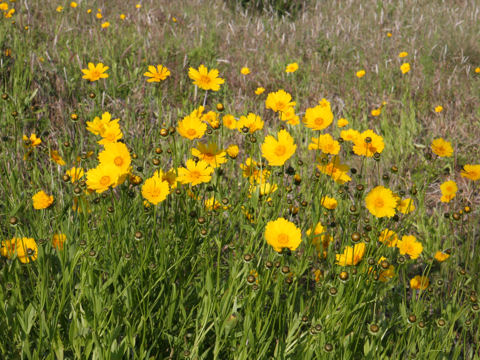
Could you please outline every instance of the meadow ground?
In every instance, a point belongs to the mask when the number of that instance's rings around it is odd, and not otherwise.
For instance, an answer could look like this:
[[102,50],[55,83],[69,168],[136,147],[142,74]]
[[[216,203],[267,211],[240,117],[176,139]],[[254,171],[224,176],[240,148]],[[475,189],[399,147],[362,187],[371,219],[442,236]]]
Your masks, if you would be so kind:
[[3,359],[480,359],[479,311],[480,135],[480,4],[475,1],[308,1],[291,16],[280,16],[273,10],[257,11],[233,1],[37,1],[0,0],[0,354]]

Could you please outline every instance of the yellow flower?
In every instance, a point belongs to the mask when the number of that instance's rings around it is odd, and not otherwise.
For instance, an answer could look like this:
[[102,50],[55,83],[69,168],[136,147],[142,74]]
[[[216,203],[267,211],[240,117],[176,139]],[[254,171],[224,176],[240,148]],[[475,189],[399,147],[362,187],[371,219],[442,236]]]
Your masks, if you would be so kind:
[[285,121],[290,125],[294,126],[299,124],[299,116],[295,114],[295,109],[293,106],[289,108],[284,112],[281,112],[280,115],[281,115],[280,118],[281,121]]
[[239,151],[239,147],[236,145],[230,145],[226,150],[228,155],[233,159],[235,159],[238,155]]
[[53,203],[54,199],[54,197],[50,195],[48,195],[42,190],[38,192],[32,197],[34,209],[38,210],[48,208]]
[[178,180],[183,184],[190,184],[194,186],[201,183],[206,183],[210,181],[214,170],[206,161],[201,160],[197,163],[189,158],[186,163],[186,168],[182,167],[178,169]]
[[13,8],[8,11],[9,12],[4,13],[5,18],[11,18],[15,12],[15,9]]
[[207,129],[207,125],[203,122],[200,119],[195,112],[185,117],[178,123],[177,130],[180,135],[190,140],[203,137]]
[[303,120],[306,127],[310,128],[314,130],[322,130],[328,127],[333,121],[333,113],[331,109],[330,105],[327,101],[322,104],[315,106],[316,107],[306,109],[305,115]]
[[201,120],[207,123],[214,129],[218,129],[220,125],[218,114],[213,111],[209,111],[208,113],[202,115]]
[[199,159],[204,161],[209,164],[213,168],[215,168],[227,161],[226,152],[218,148],[216,144],[212,142],[208,144],[198,143],[198,148],[191,148],[191,154]]
[[347,245],[342,254],[336,254],[336,264],[341,266],[356,265],[361,261],[365,253],[366,246],[365,243],[358,243],[353,247]]
[[274,221],[269,221],[266,226],[264,235],[266,240],[268,244],[272,246],[275,251],[281,252],[283,248],[287,248],[291,250],[296,250],[301,242],[301,233],[300,229],[296,227],[293,223],[283,218],[279,218]]
[[105,23],[104,21],[101,25],[102,28],[104,29],[110,26],[110,24],[107,20]]
[[406,52],[400,52],[398,56],[400,58],[404,58],[408,56],[408,53]]
[[266,168],[261,169],[261,164],[259,164],[251,158],[247,158],[244,164],[239,165],[242,170],[242,176],[249,178],[250,183],[263,183],[270,177],[270,173]]
[[340,150],[340,143],[334,139],[330,134],[322,134],[317,138],[311,138],[312,143],[308,145],[308,150],[319,150],[326,154],[337,155]]
[[355,142],[355,141],[361,134],[357,130],[351,129],[347,129],[349,130],[342,130],[340,134],[340,137],[345,141]]
[[393,230],[385,229],[380,233],[379,238],[379,242],[383,243],[389,247],[396,247],[398,240],[397,234]]
[[381,114],[381,110],[383,109],[380,108],[376,108],[378,109],[372,109],[371,111],[371,115],[375,117],[377,117]]
[[41,144],[42,140],[41,139],[37,137],[35,133],[33,133],[30,136],[30,137],[25,136],[27,135],[23,135],[23,141],[25,142],[29,141],[29,143],[28,147],[34,148],[35,147]]
[[173,168],[168,171],[164,173],[161,169],[156,171],[155,171],[154,175],[159,177],[162,181],[167,181],[171,189],[175,189],[177,186],[177,178],[175,170]]
[[323,196],[321,199],[321,205],[325,208],[330,210],[334,210],[337,207],[338,203],[336,199],[327,196]]
[[102,193],[107,190],[111,187],[116,187],[119,179],[120,174],[117,167],[111,163],[106,164],[101,164],[95,168],[89,170],[86,174],[87,178],[86,182],[89,189],[98,193]]
[[66,235],[62,233],[58,233],[60,234],[54,234],[52,238],[52,245],[55,249],[59,250],[63,250],[65,241],[66,241]]
[[262,155],[268,161],[271,166],[282,166],[295,152],[297,147],[294,143],[293,137],[285,130],[280,130],[278,133],[278,140],[273,137],[274,136],[269,135],[265,138],[264,142],[261,147]]
[[416,276],[410,280],[410,286],[412,289],[419,290],[425,290],[427,289],[429,285],[429,281],[428,277],[418,275]]
[[143,197],[149,202],[155,205],[165,200],[170,191],[169,188],[169,184],[166,180],[162,180],[162,178],[157,172],[152,177],[148,178],[142,186],[141,192]]
[[342,128],[348,125],[349,124],[348,120],[347,120],[344,118],[340,118],[337,122],[337,127]]
[[377,186],[369,192],[365,199],[366,206],[371,214],[378,218],[385,217],[393,217],[395,214],[395,209],[397,206],[397,201],[392,191],[389,189],[382,186]]
[[237,129],[237,122],[233,115],[229,114],[227,114],[223,116],[222,121],[224,126],[229,129],[234,130],[232,129]]
[[217,210],[221,208],[222,206],[222,204],[212,196],[204,201],[204,205],[206,210],[208,211]]
[[250,69],[247,67],[242,67],[240,72],[242,73],[240,74],[246,75],[250,74]]
[[97,20],[98,19],[101,19],[103,17],[101,13],[99,11],[96,15]]
[[105,73],[109,68],[108,66],[104,66],[101,62],[96,65],[92,64],[94,63],[89,62],[88,65],[88,69],[81,69],[84,74],[83,79],[86,79],[92,82],[98,80],[102,78],[108,78],[109,75]]
[[258,95],[260,95],[265,92],[265,88],[261,87],[259,87],[255,90],[255,94]]
[[478,68],[475,68],[475,73],[478,73],[476,74],[480,73],[480,67],[476,67]]
[[278,91],[269,93],[265,102],[266,108],[272,110],[276,112],[285,112],[291,107],[296,105],[296,103],[291,101],[292,99],[291,95],[282,89]]
[[380,153],[384,150],[384,145],[383,138],[375,133],[371,130],[366,130],[354,139],[354,143],[353,150],[356,155],[362,156],[372,157],[376,153]]
[[149,79],[147,79],[147,82],[160,82],[164,80],[169,76],[171,75],[170,71],[165,67],[162,65],[157,65],[157,67],[151,65],[147,67],[149,71],[144,73],[144,76],[149,77]]
[[440,105],[439,105],[435,107],[434,111],[437,113],[439,113],[443,111],[443,107]]
[[299,67],[297,63],[291,63],[287,65],[285,71],[287,73],[292,73],[298,70],[298,66]]
[[350,168],[346,165],[340,163],[340,159],[337,157],[335,157],[334,160],[326,164],[321,161],[316,167],[323,173],[331,177],[336,183],[343,184],[351,180],[351,177],[347,173]]
[[263,129],[264,123],[260,116],[257,115],[253,113],[250,113],[246,116],[241,116],[239,120],[236,125],[238,131],[243,132],[243,128],[248,128],[248,132],[252,134],[256,131]]
[[121,139],[123,136],[123,134],[118,123],[119,122],[113,122],[113,121],[109,123],[108,124],[105,129],[104,132],[100,133],[102,140],[98,141],[98,144],[103,145],[109,144],[110,143],[114,143]]
[[461,176],[469,179],[475,181],[480,179],[480,164],[473,165],[467,164],[466,164],[461,171]]
[[124,175],[130,171],[131,158],[130,153],[127,147],[124,143],[118,142],[113,143],[109,143],[105,144],[104,150],[99,153],[98,158],[101,165],[111,164],[115,166],[119,174]]
[[101,120],[99,117],[95,117],[92,121],[88,121],[86,122],[87,128],[87,130],[94,134],[95,135],[101,135],[105,133],[106,129],[114,124],[119,122],[119,119],[116,119],[112,120],[111,118],[111,114],[108,112],[104,112],[102,115]]
[[387,32],[387,37],[392,37],[392,34],[389,32]]
[[423,250],[423,247],[421,243],[416,240],[415,236],[411,235],[404,235],[401,240],[398,240],[396,245],[399,250],[400,254],[403,255],[407,254],[408,255],[413,259],[415,259],[419,257]]
[[262,183],[255,186],[251,186],[249,189],[250,194],[259,193],[257,194],[261,197],[274,193],[277,189],[278,191],[278,186],[275,184],[270,184],[272,183],[264,182],[266,183]]
[[58,165],[62,166],[66,164],[63,158],[62,158],[57,150],[53,150],[51,151],[50,152],[50,156],[51,160],[58,164]]
[[404,74],[405,74],[409,72],[410,70],[410,64],[408,63],[403,63],[400,68],[400,69],[403,75]]
[[70,4],[70,7],[75,8],[79,5],[75,2],[73,0]]
[[441,251],[437,251],[434,256],[434,257],[437,261],[442,262],[446,260],[450,257],[450,255]]
[[136,4],[136,8],[139,9],[141,8],[141,4]]
[[[56,9],[56,11],[60,13],[61,12],[62,12],[64,8],[62,7],[64,6],[58,6]],[[7,7],[8,9],[8,4]],[[2,8],[1,10],[3,10]]]
[[220,85],[224,83],[224,79],[218,77],[219,73],[217,69],[213,69],[209,71],[207,67],[202,64],[198,70],[191,67],[189,69],[189,77],[194,80],[193,84],[199,87],[204,90],[208,90],[217,91],[220,89]]
[[438,156],[441,157],[451,157],[453,153],[453,149],[450,142],[447,141],[442,138],[438,138],[433,140],[431,146],[432,151]]
[[119,16],[121,20],[125,20],[126,16],[125,14],[120,14],[120,16]]
[[83,168],[72,167],[71,169],[66,171],[66,175],[68,175],[69,176],[72,183],[73,183],[80,179],[84,176],[84,172]]
[[408,214],[414,211],[415,210],[415,206],[413,200],[414,199],[408,198],[401,200],[399,204],[398,205],[397,210],[404,214]]
[[38,255],[38,248],[36,243],[34,239],[25,237],[21,238],[14,238],[7,240],[2,241],[0,252],[1,255],[10,259],[12,259],[15,255],[23,263],[28,263],[37,259]]
[[362,70],[357,71],[356,74],[357,77],[360,78],[364,77],[366,73],[366,71],[362,69]]
[[441,193],[442,193],[441,202],[445,202],[447,203],[451,201],[456,195],[456,193],[458,189],[457,184],[453,181],[447,181],[440,185]]

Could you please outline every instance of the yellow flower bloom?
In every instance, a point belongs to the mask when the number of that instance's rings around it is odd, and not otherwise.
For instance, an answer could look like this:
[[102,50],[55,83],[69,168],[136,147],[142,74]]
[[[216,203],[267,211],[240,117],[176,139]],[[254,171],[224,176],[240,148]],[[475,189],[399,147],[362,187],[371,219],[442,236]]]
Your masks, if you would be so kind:
[[427,289],[429,285],[429,281],[428,277],[418,275],[416,276],[410,280],[410,286],[412,289],[419,290],[425,290]]
[[202,115],[201,120],[207,123],[214,129],[218,129],[220,126],[219,118],[218,114],[213,111],[209,111],[208,113]]
[[442,262],[446,260],[450,257],[450,255],[441,251],[437,251],[434,256],[434,257],[437,261]]
[[83,177],[84,176],[84,172],[83,168],[72,167],[71,169],[66,171],[66,176],[67,174],[70,178],[70,181],[73,183],[77,181]]
[[410,64],[408,63],[403,63],[400,68],[400,69],[403,75],[404,74],[405,74],[409,72],[410,70]]
[[149,71],[144,73],[144,76],[149,77],[149,79],[147,79],[147,82],[160,82],[164,80],[169,76],[171,75],[170,71],[165,67],[162,65],[157,65],[157,67],[151,65],[147,67]]
[[461,176],[469,179],[475,181],[480,179],[480,164],[473,165],[467,164],[466,164],[461,171]]
[[164,173],[161,169],[156,171],[155,171],[154,175],[159,177],[162,181],[167,181],[171,189],[175,189],[177,186],[177,178],[176,174],[175,169],[170,169],[169,171],[165,172]]
[[233,159],[234,159],[238,156],[239,152],[239,147],[236,145],[230,145],[226,150],[228,155]]
[[266,168],[261,169],[261,164],[259,164],[251,158],[247,158],[244,164],[239,165],[242,170],[242,176],[248,178],[249,178],[250,183],[263,183],[270,177],[270,173]]
[[408,53],[406,52],[400,52],[398,56],[400,58],[404,58],[408,56]]
[[50,156],[51,160],[58,164],[58,165],[62,166],[66,164],[63,158],[62,158],[57,150],[51,150],[50,152]]
[[458,189],[457,185],[455,181],[447,181],[440,185],[441,193],[442,193],[441,202],[445,202],[447,203],[451,201],[456,195],[456,193]]
[[89,190],[95,191],[98,193],[102,193],[107,190],[111,187],[113,188],[117,186],[120,175],[117,166],[111,163],[106,164],[102,164],[93,169],[90,169],[86,174],[87,178],[86,182]]
[[54,234],[52,238],[52,245],[55,249],[59,250],[63,250],[65,241],[66,241],[66,235],[62,233],[58,233],[60,234]]
[[334,160],[326,164],[321,161],[317,166],[318,170],[327,175],[331,177],[336,183],[343,184],[351,180],[351,178],[348,174],[349,167],[347,165],[341,164],[339,157],[335,157]]
[[110,122],[106,127],[104,132],[100,134],[102,138],[98,143],[98,144],[103,145],[105,146],[106,144],[115,143],[123,137],[123,134],[118,123]]
[[105,23],[104,21],[101,25],[102,28],[104,29],[109,27],[110,25],[110,24],[107,20]]
[[381,113],[381,108],[376,108],[378,109],[372,109],[371,111],[371,115],[375,117],[378,117]]
[[361,261],[365,253],[366,246],[365,243],[358,243],[353,247],[347,245],[342,254],[336,254],[336,264],[341,266],[356,265]]
[[322,130],[328,127],[333,121],[333,113],[331,109],[330,104],[327,100],[321,104],[311,108],[306,109],[303,121],[306,127],[310,128],[314,130]]
[[240,74],[246,75],[250,74],[250,69],[247,67],[242,67],[240,72],[242,73]]
[[355,142],[355,141],[361,134],[357,130],[351,129],[347,129],[349,130],[342,130],[340,134],[340,136],[344,141]]
[[389,32],[387,32],[387,37],[392,37],[392,34]]
[[204,205],[206,210],[208,211],[217,210],[221,208],[222,206],[222,204],[216,199],[212,196],[204,201]]
[[206,161],[201,160],[197,163],[189,158],[186,163],[186,168],[182,167],[178,168],[178,180],[183,184],[190,184],[194,186],[201,183],[206,183],[210,181],[214,170]]
[[337,207],[338,203],[336,199],[328,196],[323,196],[321,199],[321,205],[325,208],[330,210],[334,210]]
[[291,95],[282,89],[278,91],[269,93],[265,102],[266,108],[274,111],[275,112],[285,112],[291,107],[296,105],[296,103],[291,101],[292,99]]
[[[62,7],[64,6],[57,6],[56,11],[60,13],[61,12],[62,12],[64,8]],[[0,10],[4,10],[2,9],[0,9]],[[8,4],[7,7],[8,9]]]
[[15,9],[13,8],[11,9],[7,12],[4,13],[5,18],[11,18],[15,12]]
[[267,182],[263,183],[262,183],[255,186],[251,186],[249,189],[249,193],[252,194],[257,193],[260,197],[274,193],[278,188],[277,184],[273,184]]
[[190,140],[203,137],[207,129],[207,125],[203,122],[201,120],[194,111],[193,113],[185,117],[178,123],[177,130],[180,135]]
[[269,221],[266,226],[264,235],[266,240],[268,244],[272,246],[275,251],[281,252],[283,248],[287,248],[293,251],[297,249],[301,242],[301,233],[300,229],[296,227],[293,223],[283,218],[279,218],[274,221]]
[[91,122],[86,121],[87,129],[87,130],[94,134],[95,135],[99,135],[103,136],[108,128],[112,126],[116,126],[113,124],[118,124],[119,120],[120,119],[116,119],[112,120],[111,118],[111,114],[108,112],[104,112],[102,115],[101,120],[99,117],[95,117]]
[[130,153],[127,147],[124,143],[118,142],[113,143],[109,143],[105,144],[104,150],[99,153],[98,158],[101,165],[109,164],[114,165],[117,169],[118,173],[122,175],[127,174],[130,170],[131,158]]
[[70,7],[75,8],[79,5],[75,2],[73,0],[70,4]]
[[138,9],[140,9],[142,5],[140,4],[136,4],[135,8],[136,7]]
[[41,144],[42,142],[42,140],[41,139],[37,137],[35,133],[32,133],[29,138],[25,135],[23,135],[23,141],[25,142],[29,141],[29,145],[26,147],[30,147],[33,148]]
[[478,68],[475,68],[475,73],[478,73],[476,74],[480,73],[480,67],[476,67]]
[[392,191],[389,189],[382,186],[377,186],[369,192],[365,199],[366,206],[371,214],[378,218],[385,217],[393,217],[395,214],[395,209],[397,206],[397,201]]
[[297,147],[294,143],[293,137],[285,130],[280,130],[278,133],[278,140],[273,137],[274,136],[269,135],[265,138],[264,142],[261,147],[262,155],[268,161],[271,166],[282,166],[295,152]]
[[199,159],[204,161],[209,164],[213,168],[215,168],[226,162],[227,160],[225,151],[218,148],[216,144],[212,142],[208,144],[198,143],[197,148],[191,148],[191,154]]
[[223,116],[222,121],[224,126],[229,129],[234,130],[232,129],[237,129],[237,122],[233,115],[229,114],[227,114]]
[[54,197],[50,195],[48,195],[42,190],[38,192],[32,197],[34,209],[38,210],[48,208],[53,203],[54,199]]
[[164,180],[156,172],[152,177],[148,178],[142,186],[141,192],[143,197],[149,202],[155,205],[165,200],[170,191],[168,182]]
[[380,233],[379,237],[379,241],[384,244],[388,247],[396,247],[398,240],[397,234],[393,230],[385,229]]
[[259,87],[255,90],[255,94],[258,95],[260,95],[265,92],[265,88],[261,87]]
[[126,16],[125,14],[120,14],[120,16],[119,16],[121,20],[125,20]]
[[84,74],[83,79],[87,79],[91,82],[96,81],[102,78],[108,78],[109,74],[105,73],[109,68],[108,66],[104,66],[101,62],[96,65],[92,64],[94,63],[89,62],[88,65],[88,69],[81,69]]
[[243,128],[248,128],[248,132],[251,134],[255,132],[256,131],[263,129],[264,123],[264,122],[261,118],[261,117],[253,113],[250,113],[246,116],[241,116],[239,120],[236,125],[238,131],[243,132]]
[[7,240],[2,241],[0,250],[0,254],[5,257],[12,259],[15,255],[23,263],[28,263],[37,259],[38,255],[38,248],[36,243],[34,239],[25,237],[21,238],[14,238]]
[[399,250],[400,254],[403,255],[407,254],[412,258],[410,259],[415,259],[419,257],[423,250],[423,245],[419,242],[416,240],[415,236],[411,235],[404,235],[401,240],[398,240],[396,245]]
[[438,138],[433,140],[431,146],[432,151],[438,156],[441,157],[451,157],[453,153],[453,149],[450,142],[447,141],[442,138]]
[[348,125],[349,124],[348,120],[347,120],[344,118],[340,118],[337,122],[337,127],[342,128]]
[[340,150],[340,143],[334,139],[330,134],[322,134],[317,138],[311,138],[312,143],[309,144],[308,147],[309,150],[319,150],[326,154],[337,155]]
[[101,13],[99,11],[96,15],[97,20],[98,19],[102,19],[103,17]]
[[291,63],[287,65],[285,71],[287,73],[292,73],[298,70],[298,66],[299,67],[297,63]]
[[384,150],[384,145],[383,138],[375,133],[371,130],[366,130],[354,139],[354,143],[353,150],[356,155],[362,156],[372,157],[376,153],[380,153]]
[[357,78],[361,78],[365,76],[366,72],[366,71],[362,69],[362,70],[357,71],[356,74]]
[[207,67],[202,64],[198,70],[191,67],[189,69],[189,77],[194,80],[193,84],[198,86],[200,88],[206,90],[218,91],[220,89],[220,85],[224,83],[224,79],[218,77],[219,73],[217,69],[213,69],[209,71]]
[[434,111],[437,113],[439,113],[443,111],[443,107],[440,105],[439,105],[435,107]]
[[408,198],[401,200],[397,208],[397,210],[404,214],[408,214],[414,211],[415,210],[415,206],[413,200],[414,199]]
[[299,124],[300,120],[299,121],[299,116],[295,114],[295,109],[293,106],[289,108],[284,112],[281,112],[280,115],[280,120],[283,121],[287,122],[290,125],[294,126]]

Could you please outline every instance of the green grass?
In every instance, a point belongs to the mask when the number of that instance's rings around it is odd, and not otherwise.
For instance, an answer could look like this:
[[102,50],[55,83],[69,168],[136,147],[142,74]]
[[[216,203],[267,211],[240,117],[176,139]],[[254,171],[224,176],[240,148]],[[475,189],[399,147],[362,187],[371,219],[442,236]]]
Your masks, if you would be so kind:
[[[479,8],[474,4],[452,5],[441,2],[397,1],[310,2],[291,19],[269,11],[258,13],[220,1],[148,1],[138,10],[133,3],[79,1],[78,8],[52,1],[8,2],[16,11],[12,18],[0,18],[0,120],[0,241],[21,237],[34,238],[38,246],[38,259],[25,264],[15,257],[0,256],[0,355],[6,359],[247,359],[480,359],[478,298],[480,262],[478,254],[479,183],[459,176],[464,164],[479,164],[478,130],[480,75],[473,70],[480,65],[479,24],[473,16]],[[218,69],[226,84],[206,97],[206,110],[215,110],[220,101],[236,118],[253,111],[265,120],[265,128],[251,136],[222,126],[203,137],[201,142],[214,141],[222,150],[235,143],[241,154],[216,169],[211,182],[193,187],[179,184],[160,205],[145,207],[141,187],[128,178],[124,183],[101,194],[86,192],[86,184],[64,181],[65,171],[76,165],[90,170],[98,165],[99,138],[86,130],[86,122],[107,111],[119,119],[125,144],[131,149],[132,173],[146,181],[157,170],[183,167],[198,141],[192,142],[174,132],[162,137],[160,129],[169,129],[204,102],[205,92],[193,86],[187,70],[201,64]],[[267,93],[281,89],[291,93],[300,118],[323,97],[331,102],[335,120],[323,133],[341,136],[335,122],[343,116],[355,130],[373,129],[386,143],[379,160],[352,155],[350,142],[342,142],[339,156],[348,167],[352,180],[342,185],[317,172],[316,153],[307,149],[310,139],[319,135],[302,125],[288,126],[264,106]],[[416,210],[410,214],[378,219],[365,208],[365,195],[378,184],[415,201]],[[283,216],[302,230],[302,244],[294,251],[275,252],[264,238],[266,224]],[[293,136],[298,150],[282,167],[267,166],[260,149],[266,135],[275,135],[283,125]],[[239,167],[249,157],[265,165],[278,188],[269,201],[250,191],[250,183]],[[424,247],[419,258],[413,260],[376,240],[384,228],[394,229],[399,235],[415,235]],[[352,244],[356,232],[366,244],[365,254],[357,266],[337,266],[336,255]],[[89,61],[110,66],[107,79],[91,83],[81,77]],[[160,84],[147,83],[143,74],[152,63],[168,66],[172,75]],[[453,157],[437,158],[430,150],[431,141],[442,136],[454,146]],[[333,241],[324,249],[305,233],[320,221]],[[460,189],[451,203],[440,203],[440,184],[454,179]],[[55,197],[53,205],[43,210],[34,210],[31,197],[40,189]],[[381,255],[394,267],[395,276],[386,282],[379,281]],[[410,279],[417,275],[428,276],[430,284],[425,291],[410,289]],[[30,154],[21,136],[34,133],[43,140]],[[319,201],[324,194],[338,199],[336,210],[324,210]],[[63,251],[54,248],[51,239],[58,232],[67,235]],[[436,251],[450,249],[451,257],[441,264],[433,258]],[[203,202],[212,196],[223,205],[219,210],[206,209]],[[62,167],[50,160],[50,150],[57,150],[67,164]],[[299,63],[299,71],[286,75],[285,66],[293,61]],[[405,60],[413,69],[403,76],[399,69]],[[239,70],[246,65],[253,72],[244,78]],[[253,94],[258,85],[268,89],[262,96]],[[378,118],[370,113],[386,101]],[[103,20],[95,19],[96,8],[102,7]],[[354,76],[359,69],[367,70],[364,79]],[[404,60],[397,57],[401,50],[410,53]],[[104,30],[99,25],[106,20],[112,24]],[[445,107],[442,113],[433,112],[436,105]],[[71,208],[78,202],[82,211]]]

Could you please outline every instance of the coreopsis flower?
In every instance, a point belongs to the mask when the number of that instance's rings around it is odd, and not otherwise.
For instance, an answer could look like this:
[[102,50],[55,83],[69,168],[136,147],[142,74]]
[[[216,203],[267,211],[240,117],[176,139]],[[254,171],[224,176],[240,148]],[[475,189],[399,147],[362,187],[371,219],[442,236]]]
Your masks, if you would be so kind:
[[346,164],[341,164],[339,157],[335,157],[333,160],[326,164],[325,165],[322,161],[317,165],[317,169],[321,172],[331,177],[336,183],[343,184],[351,180],[351,178],[348,174],[349,168]]
[[[60,13],[61,12],[63,11],[64,7],[62,6],[57,6],[56,11]],[[8,5],[6,4],[4,5],[7,5],[7,9],[8,9]],[[0,10],[4,10],[2,9],[0,9]]]
[[140,9],[142,5],[140,4],[136,4],[135,8],[136,7],[138,9]]
[[272,246],[275,251],[281,252],[283,248],[287,248],[293,251],[297,249],[301,242],[301,232],[299,228],[297,228],[295,224],[283,218],[279,218],[274,221],[270,221],[267,223],[264,235],[266,240],[268,244]]
[[101,13],[102,12],[97,12],[96,17],[98,19],[102,19],[103,17]]
[[325,100],[326,101],[312,108],[308,108],[305,113],[303,121],[306,127],[310,128],[317,131],[322,130],[328,127],[333,121],[333,113],[329,102]]
[[224,150],[218,148],[216,144],[212,142],[208,144],[198,143],[197,148],[191,148],[191,154],[199,159],[204,161],[209,164],[212,168],[216,168],[227,161],[226,154]]
[[214,170],[206,161],[200,160],[196,164],[194,160],[190,159],[186,161],[186,168],[182,167],[178,168],[178,180],[183,184],[190,184],[194,186],[201,183],[206,183],[210,181]]
[[105,144],[104,150],[99,153],[98,157],[100,164],[110,164],[114,165],[117,169],[118,173],[123,175],[127,174],[130,170],[131,158],[130,153],[127,147],[124,143],[120,142],[111,143]]
[[102,28],[104,29],[109,27],[110,25],[110,24],[107,20],[105,23],[104,21],[101,25]]
[[264,183],[268,179],[270,175],[270,171],[264,168],[262,169],[261,165],[254,160],[249,157],[246,159],[245,164],[241,164],[239,165],[242,170],[242,176],[249,179],[250,183]]
[[52,238],[52,245],[55,249],[59,250],[63,250],[64,246],[64,244],[66,241],[66,235],[62,233],[57,233],[59,234],[54,234]]
[[249,189],[249,193],[251,194],[258,193],[259,196],[262,197],[266,195],[269,195],[273,193],[278,190],[278,188],[277,184],[274,184],[266,182],[253,186],[252,185]]
[[281,112],[280,115],[280,120],[283,121],[287,122],[288,124],[293,126],[298,125],[300,121],[299,116],[295,114],[295,109],[293,106],[289,108],[284,112]]
[[213,111],[209,111],[201,116],[201,120],[205,122],[210,125],[213,129],[215,129],[219,128],[220,125],[219,118],[218,114]]
[[396,245],[398,241],[397,233],[395,231],[387,229],[384,229],[379,235],[379,241],[384,244],[388,247],[396,247]]
[[443,111],[443,106],[439,105],[435,107],[434,110],[436,113],[439,113]]
[[400,58],[404,58],[408,56],[408,53],[406,52],[400,52],[398,56]]
[[100,133],[102,139],[97,142],[99,144],[104,146],[111,143],[115,143],[123,137],[123,134],[118,123],[110,122],[106,127],[104,131],[105,132]]
[[398,240],[396,244],[397,248],[398,248],[401,255],[405,255],[405,254],[409,255],[412,259],[415,259],[419,257],[423,250],[423,245],[418,241],[417,241],[415,236],[411,235],[404,235],[401,240]]
[[446,260],[450,257],[450,255],[441,251],[437,251],[434,256],[435,260],[442,262]]
[[371,111],[371,115],[374,117],[378,117],[381,113],[382,108],[380,107],[381,108],[373,109]]
[[264,93],[265,92],[265,88],[261,87],[257,87],[256,91],[255,89],[255,94],[258,95],[260,95]]
[[207,211],[217,210],[221,208],[222,208],[222,203],[221,203],[216,199],[212,196],[204,201],[204,206]]
[[237,122],[233,115],[229,114],[225,114],[222,119],[223,125],[227,128],[231,130],[237,129]]
[[75,8],[79,5],[75,2],[73,0],[70,4],[70,7]]
[[415,205],[412,198],[407,198],[400,201],[397,207],[397,210],[404,214],[408,214],[414,211],[415,209]]
[[357,71],[356,74],[357,78],[361,78],[365,76],[366,72],[366,71],[362,69],[362,70]]
[[168,172],[164,172],[160,169],[156,171],[155,171],[154,175],[159,177],[162,181],[167,181],[169,186],[170,186],[170,189],[175,189],[177,186],[177,178],[175,169],[171,168]]
[[144,76],[148,77],[147,82],[160,82],[164,80],[171,75],[170,70],[164,66],[162,65],[157,65],[157,67],[151,65],[149,66],[148,67],[148,71],[144,73]]
[[256,131],[263,129],[264,123],[264,122],[261,118],[261,117],[253,113],[250,113],[246,116],[241,116],[239,120],[236,125],[238,131],[243,132],[243,128],[248,128],[248,132],[251,134],[255,132]]
[[410,286],[412,289],[419,290],[425,290],[427,289],[429,285],[429,281],[428,277],[417,275],[415,277],[410,280]]
[[88,170],[86,174],[87,179],[86,182],[89,189],[98,193],[102,193],[106,191],[111,187],[113,188],[117,186],[119,178],[121,174],[118,170],[118,167],[111,163],[101,164],[95,168]]
[[229,157],[233,159],[234,159],[238,156],[239,152],[239,147],[236,145],[230,145],[227,149],[226,151]]
[[453,153],[453,149],[451,143],[447,141],[442,138],[432,140],[431,149],[437,156],[442,157],[451,157]]
[[384,145],[383,138],[371,130],[370,129],[363,132],[358,136],[354,140],[354,145],[352,149],[356,155],[363,156],[372,157],[376,153],[380,153],[384,150]]
[[57,150],[51,150],[50,153],[50,159],[54,162],[61,166],[65,165],[66,164],[63,158],[62,158]]
[[334,139],[330,134],[322,134],[317,138],[311,138],[312,143],[309,144],[308,147],[309,150],[319,150],[326,154],[337,155],[340,150],[340,143]]
[[344,118],[340,118],[337,122],[337,127],[342,128],[348,125],[349,124],[348,120]]
[[32,133],[29,138],[25,135],[23,135],[23,139],[24,143],[28,143],[27,147],[34,148],[41,144],[42,142],[42,140],[41,139],[37,137],[35,133]]
[[475,73],[478,73],[476,74],[480,73],[480,67],[476,67],[478,68],[475,68]]
[[451,181],[447,181],[442,184],[441,183],[440,189],[442,194],[441,201],[447,203],[451,201],[456,195],[456,193],[458,189],[457,185],[455,181],[449,180]]
[[72,167],[71,169],[66,171],[66,176],[67,174],[70,178],[70,181],[73,183],[77,181],[83,177],[84,175],[84,169],[82,168]]
[[242,67],[240,71],[242,75],[246,75],[250,74],[251,71],[250,70],[248,67]]
[[190,114],[185,117],[178,123],[177,130],[180,135],[190,140],[203,137],[207,129],[207,125],[203,122],[201,120],[195,113]]
[[296,152],[297,145],[295,145],[293,137],[285,130],[280,130],[278,133],[278,140],[273,137],[274,136],[269,135],[266,137],[261,147],[262,155],[268,161],[270,166],[281,166]]
[[370,191],[367,195],[365,199],[366,206],[371,214],[378,218],[387,217],[393,217],[395,214],[395,210],[397,206],[397,200],[391,190],[382,186],[377,186]]
[[170,191],[168,181],[162,179],[157,172],[153,176],[145,180],[144,184],[142,186],[141,192],[143,197],[151,204],[156,205],[161,202],[165,200],[168,195]]
[[93,121],[88,121],[86,122],[87,128],[87,130],[94,134],[94,135],[98,135],[103,136],[102,134],[104,134],[109,127],[114,126],[114,124],[118,124],[118,123],[120,119],[116,119],[112,120],[111,118],[111,114],[108,112],[104,112],[100,119],[98,116],[93,119]]
[[404,74],[405,74],[409,72],[410,70],[410,64],[408,63],[403,63],[400,68],[400,69],[403,75]]
[[291,107],[296,105],[296,103],[292,102],[292,98],[290,94],[286,92],[282,89],[281,89],[276,92],[269,93],[265,102],[266,108],[274,111],[275,112],[285,112]]
[[28,263],[37,259],[38,255],[38,248],[36,243],[34,239],[25,237],[19,238],[14,238],[7,240],[2,241],[0,250],[0,254],[5,257],[11,259],[15,256],[23,263]]
[[125,20],[126,16],[126,15],[122,13],[123,14],[119,14],[121,15],[119,16],[121,20]]
[[466,164],[460,172],[462,177],[465,177],[471,180],[476,181],[480,179],[480,164],[473,165],[469,164]]
[[15,10],[16,9],[12,8],[11,9],[4,13],[4,17],[7,18],[11,18],[15,12]]
[[340,136],[344,141],[355,142],[356,139],[361,135],[359,131],[353,129],[350,129],[346,130],[342,130],[340,134]]
[[337,207],[338,203],[336,199],[328,196],[323,196],[320,202],[323,207],[330,210],[334,210]]
[[220,85],[224,83],[224,79],[218,77],[219,73],[218,69],[213,69],[209,71],[207,67],[202,64],[198,70],[191,67],[189,69],[189,77],[194,80],[193,84],[204,90],[208,90],[217,91],[220,89]]
[[336,254],[336,264],[342,266],[357,265],[362,259],[365,253],[366,246],[365,243],[359,243],[354,245],[354,247],[346,246],[342,254]]
[[108,66],[104,66],[101,62],[95,65],[89,61],[87,69],[81,69],[84,74],[83,79],[86,79],[92,82],[96,81],[102,78],[108,78],[109,74],[105,73],[109,68]]
[[298,70],[298,66],[299,67],[297,63],[291,63],[287,65],[285,71],[287,73],[292,73]]
[[52,205],[54,198],[52,195],[48,195],[42,190],[34,194],[32,198],[33,202],[33,206],[35,210],[45,209]]

